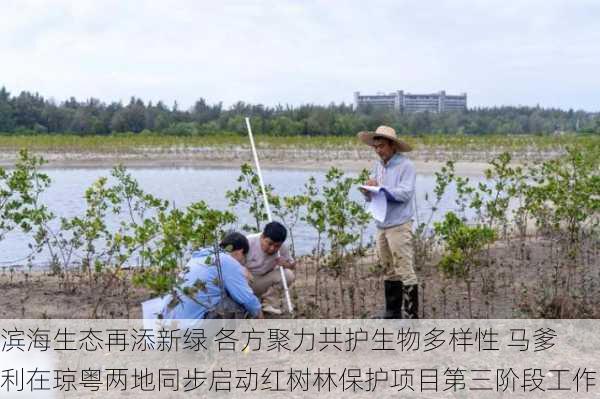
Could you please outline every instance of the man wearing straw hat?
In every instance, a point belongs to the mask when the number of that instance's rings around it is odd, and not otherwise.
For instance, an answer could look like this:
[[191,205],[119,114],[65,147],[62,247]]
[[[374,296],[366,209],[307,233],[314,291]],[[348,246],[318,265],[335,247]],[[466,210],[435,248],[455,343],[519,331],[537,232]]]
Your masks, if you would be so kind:
[[[378,252],[384,268],[385,278],[384,282],[386,307],[384,318],[418,318],[418,281],[414,269],[412,234],[412,220],[414,213],[413,203],[415,194],[415,186],[416,174],[414,165],[403,153],[411,151],[411,146],[398,138],[394,129],[387,126],[379,126],[375,132],[358,132],[358,138],[364,143],[373,147],[380,160],[376,161],[366,185],[380,187],[380,192],[385,195],[386,206],[385,217],[382,221],[376,220],[377,231],[376,242]],[[360,188],[369,202],[372,194],[366,190]]]

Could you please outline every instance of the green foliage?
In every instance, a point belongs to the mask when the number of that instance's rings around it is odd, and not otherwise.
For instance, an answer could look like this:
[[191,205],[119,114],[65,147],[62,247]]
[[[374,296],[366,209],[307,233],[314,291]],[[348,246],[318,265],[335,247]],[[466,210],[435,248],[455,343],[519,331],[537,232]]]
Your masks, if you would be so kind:
[[190,205],[184,210],[171,208],[169,203],[144,192],[135,180],[121,168],[117,168],[112,172],[118,183],[115,188],[120,197],[118,211],[125,211],[129,218],[122,221],[118,234],[114,239],[115,245],[123,245],[125,249],[124,256],[128,258],[138,251],[139,261],[142,270],[135,277],[134,282],[145,286],[157,294],[162,294],[170,290],[177,281],[178,275],[183,267],[190,252],[195,248],[207,246],[222,238],[225,227],[235,221],[234,214],[211,209],[202,201]]
[[499,156],[490,162],[492,168],[486,169],[485,174],[486,179],[492,183],[490,185],[484,184],[479,185],[481,192],[487,195],[489,199],[484,205],[486,219],[484,219],[489,228],[502,227],[506,232],[508,224],[508,211],[511,199],[521,194],[525,184],[525,178],[523,174],[523,170],[521,166],[514,167],[510,166],[511,158],[510,153],[504,153]]
[[474,210],[477,221],[496,231],[502,230],[507,239],[510,225],[515,226],[522,237],[526,236],[528,219],[532,216],[541,232],[553,232],[555,236],[566,237],[570,244],[568,250],[572,249],[583,232],[591,233],[597,230],[600,223],[598,214],[600,186],[599,182],[600,152],[596,144],[583,148],[568,148],[566,156],[527,167],[510,165],[511,157],[507,152],[490,161],[491,167],[485,170],[485,181],[475,186],[471,185],[469,178],[454,177],[457,194],[455,201],[458,213],[464,221],[468,209]]
[[305,185],[306,197],[310,199],[307,203],[307,211],[305,215],[302,219],[315,229],[318,235],[322,235],[326,229],[326,217],[325,204],[323,200],[319,198],[320,191],[316,184],[316,180],[314,177],[310,177],[308,181]]
[[550,160],[531,168],[531,175],[534,183],[527,191],[527,205],[535,219],[538,226],[548,228],[553,232],[566,237],[570,247],[577,243],[581,234],[586,231],[597,233],[600,222],[600,151],[597,149],[583,152],[569,149],[567,156],[562,159]]
[[361,232],[369,221],[369,216],[364,209],[364,205],[355,201],[350,198],[350,190],[356,189],[356,185],[364,183],[367,172],[363,172],[358,178],[345,177],[342,171],[336,168],[331,168],[326,175],[326,183],[323,187],[324,207],[327,218],[327,226],[326,231],[330,240],[332,253],[337,254],[341,253],[351,244],[355,243],[359,238]]
[[[241,167],[241,173],[237,180],[241,185],[234,190],[226,192],[226,197],[229,201],[229,206],[233,208],[242,205],[248,208],[250,215],[254,218],[255,226],[244,225],[242,229],[249,231],[260,232],[262,223],[268,220],[268,216],[266,210],[261,190],[259,177],[249,164],[243,164]],[[265,184],[265,190],[270,204],[274,200],[272,192],[274,187]]]
[[446,275],[453,278],[461,279],[466,283],[469,307],[469,314],[471,319],[473,317],[471,288],[473,271],[482,265],[480,258],[482,249],[487,245],[492,243],[496,237],[495,231],[489,227],[480,225],[470,226],[466,224],[454,212],[447,212],[443,221],[434,223],[436,233],[443,239],[445,246],[443,255],[437,266]]
[[189,206],[184,212],[176,209],[168,211],[160,211],[157,216],[157,220],[153,226],[146,226],[145,228],[151,227],[155,239],[141,251],[140,256],[150,265],[135,275],[134,282],[142,285],[159,295],[171,291],[176,285],[181,284],[180,276],[190,251],[195,248],[209,246],[223,237],[226,226],[234,222],[235,218],[233,214],[210,209],[205,203],[199,202]]
[[455,201],[461,214],[465,220],[465,211],[467,207],[475,210],[477,221],[495,230],[503,230],[505,237],[508,233],[509,219],[509,208],[512,200],[519,198],[523,195],[526,185],[526,177],[521,166],[514,167],[510,165],[511,157],[506,151],[490,161],[491,168],[484,170],[485,181],[480,183],[475,187],[469,185],[469,178],[456,177],[457,196]]
[[292,257],[295,257],[295,251],[294,230],[296,226],[301,219],[302,210],[306,207],[310,199],[304,194],[281,197],[271,193],[270,198],[273,215],[284,224],[289,233],[290,239],[290,246]]
[[486,245],[493,242],[496,239],[494,230],[486,226],[469,226],[463,221],[453,212],[447,212],[443,221],[434,223],[436,233],[444,240],[445,246],[445,252],[438,266],[443,272],[450,276],[465,279],[469,279],[473,268],[478,266],[480,263],[478,259],[479,253]]
[[[61,219],[61,230],[55,234],[58,241],[54,241],[55,246],[60,245],[72,251],[79,249],[83,252],[81,256],[82,267],[86,270],[94,270],[100,272],[102,268],[111,264],[110,259],[106,259],[101,252],[99,247],[98,242],[103,241],[106,243],[111,241],[112,236],[106,224],[106,218],[111,206],[117,205],[118,199],[114,191],[106,187],[107,178],[100,178],[89,187],[85,192],[85,199],[87,204],[87,208],[83,216],[76,216],[70,219],[64,218]],[[67,257],[64,267],[68,267],[70,259]],[[66,232],[70,233],[70,239],[66,239]]]
[[10,94],[3,86],[0,90],[0,132],[12,132],[16,126],[16,121],[14,117],[14,113],[13,106],[10,100]]
[[[87,207],[83,215],[61,219],[58,229],[50,224],[53,216],[37,203],[28,212],[36,227],[35,242],[37,251],[46,248],[50,253],[54,270],[62,272],[79,263],[83,269],[88,271],[92,280],[93,274],[107,271],[118,274],[118,270],[135,259],[135,263],[140,267],[134,278],[134,283],[142,285],[159,295],[168,292],[177,282],[178,275],[191,251],[195,248],[211,245],[222,237],[225,227],[235,221],[234,214],[211,209],[202,201],[190,205],[184,210],[172,208],[169,202],[158,198],[144,191],[123,166],[116,166],[111,173],[111,185],[106,177],[100,178],[85,191],[85,196]],[[118,221],[118,227],[108,226],[107,219],[109,215]],[[29,172],[28,176],[37,174]]]
[[50,178],[38,170],[45,162],[42,158],[30,155],[27,150],[21,150],[14,169],[10,173],[0,167],[0,240],[9,232],[17,228],[29,233],[35,225],[51,217],[50,213],[46,206],[39,204],[39,196],[50,185]]
[[[38,251],[45,247],[50,252],[55,270],[65,270],[79,262],[84,270],[100,272],[105,268],[118,268],[124,265],[136,251],[145,246],[150,239],[154,222],[146,216],[167,209],[168,202],[160,200],[144,192],[123,166],[116,166],[111,173],[115,183],[109,186],[107,177],[100,178],[85,191],[86,209],[83,215],[70,218],[61,218],[59,229],[50,225],[50,218],[37,225],[36,244]],[[117,229],[110,229],[106,222],[107,215],[113,215],[119,222]]]
[[[490,167],[484,171],[485,180],[475,186],[471,185],[468,177],[453,176],[449,178],[455,182],[457,196],[454,200],[458,214],[464,222],[467,218],[467,209],[475,211],[476,222],[481,223],[496,231],[502,230],[505,238],[509,233],[509,226],[511,222],[511,204],[518,200],[521,205],[525,199],[526,190],[528,185],[527,181],[528,177],[521,166],[511,166],[511,156],[506,151],[490,161]],[[520,207],[515,213],[515,220],[518,225],[522,224],[528,215],[525,207]],[[443,185],[442,189],[447,188]]]
[[423,260],[429,258],[431,249],[435,240],[435,236],[431,231],[433,219],[439,209],[440,204],[446,193],[448,188],[455,179],[455,167],[453,161],[449,161],[438,171],[434,172],[436,183],[433,192],[433,200],[428,193],[425,193],[425,206],[429,209],[429,214],[426,220],[419,220],[419,204],[415,200],[415,213],[417,226],[414,233],[413,238],[415,262],[416,265],[421,265]]
[[[274,215],[287,227],[293,248],[294,227],[301,219],[316,230],[316,254],[315,293],[319,291],[319,273],[322,269],[321,260],[323,253],[322,243],[326,237],[329,244],[329,253],[324,264],[327,270],[338,278],[343,301],[344,293],[344,272],[348,267],[348,256],[362,248],[362,237],[370,219],[362,204],[350,199],[350,193],[357,183],[364,183],[369,173],[365,170],[356,178],[346,177],[341,170],[332,167],[325,176],[325,184],[318,188],[315,177],[311,177],[305,185],[305,190],[303,194],[283,197],[273,194],[273,188],[267,185],[267,196]],[[232,208],[243,204],[255,221],[256,230],[260,229],[261,223],[267,219],[258,177],[249,165],[243,165],[238,181],[242,185],[226,194]],[[244,229],[252,229],[249,225]],[[350,296],[351,301],[355,300]]]
[[325,184],[319,189],[314,178],[310,178],[306,186],[307,210],[303,219],[316,230],[319,240],[324,233],[330,242],[330,255],[328,265],[329,269],[334,271],[338,276],[342,274],[344,263],[344,256],[353,245],[360,247],[360,239],[370,220],[370,215],[364,210],[364,205],[355,201],[350,198],[350,190],[356,189],[356,185],[365,182],[368,173],[365,169],[357,178],[345,177],[342,171],[336,168],[330,168],[326,174],[325,179]]
[[[124,167],[115,167],[109,177],[100,178],[85,191],[86,209],[81,215],[57,220],[40,200],[40,196],[51,182],[39,169],[44,160],[22,151],[13,171],[0,170],[0,237],[16,229],[34,233],[33,253],[47,248],[58,272],[79,264],[94,278],[103,271],[117,277],[121,266],[130,263],[137,264],[134,281],[157,294],[169,292],[181,283],[180,276],[190,252],[197,247],[213,246],[222,236],[227,226],[236,221],[233,214],[212,209],[202,201],[181,209],[144,191]],[[525,168],[512,165],[510,154],[503,154],[491,161],[482,184],[472,185],[468,178],[456,177],[453,162],[449,162],[436,174],[436,186],[431,196],[425,197],[432,212],[429,218],[418,223],[416,242],[423,239],[443,197],[452,183],[456,184],[456,212],[447,213],[441,222],[433,224],[435,233],[444,243],[444,253],[438,267],[444,274],[466,281],[469,294],[474,272],[490,261],[482,257],[483,249],[492,244],[502,229],[507,237],[507,225],[525,223],[530,216],[546,231],[568,244],[570,259],[574,260],[580,238],[585,234],[598,234],[600,207],[600,159],[598,146],[592,143],[587,146],[570,148],[566,157]],[[361,203],[351,200],[350,192],[368,176],[365,170],[356,178],[346,177],[340,169],[332,168],[326,173],[324,185],[319,186],[314,178],[309,178],[302,195],[276,196],[271,186],[266,187],[274,215],[287,226],[293,244],[293,229],[301,220],[315,229],[317,268],[314,287],[318,287],[319,273],[324,270],[339,278],[341,295],[354,299],[342,282],[354,256],[361,251],[363,233],[370,220]],[[258,177],[249,165],[243,165],[239,179],[240,187],[227,193],[231,208],[247,210],[254,219],[255,225],[244,228],[258,230],[266,218]],[[474,211],[476,216],[471,225],[464,220],[468,211]],[[152,134],[142,133],[144,139],[155,140]],[[106,224],[109,218],[117,220],[117,226]],[[328,247],[322,260],[325,241]]]
[[589,112],[568,110],[544,109],[537,107],[501,107],[479,108],[458,112],[430,113],[399,113],[392,110],[367,107],[356,110],[353,106],[345,104],[286,106],[267,107],[261,104],[248,104],[241,101],[224,110],[221,103],[211,105],[202,97],[188,110],[180,110],[176,102],[171,108],[160,102],[155,105],[132,96],[128,104],[117,102],[106,104],[94,98],[82,102],[72,97],[58,105],[42,96],[25,91],[14,97],[4,88],[0,88],[0,132],[9,133],[15,132],[97,134],[124,132],[138,133],[147,130],[169,134],[193,135],[211,133],[245,133],[244,117],[250,116],[257,134],[284,136],[354,135],[358,131],[375,128],[382,124],[390,125],[403,135],[428,134],[457,134],[461,135],[494,134],[502,135],[513,134],[547,135],[561,132],[600,133],[600,116]]

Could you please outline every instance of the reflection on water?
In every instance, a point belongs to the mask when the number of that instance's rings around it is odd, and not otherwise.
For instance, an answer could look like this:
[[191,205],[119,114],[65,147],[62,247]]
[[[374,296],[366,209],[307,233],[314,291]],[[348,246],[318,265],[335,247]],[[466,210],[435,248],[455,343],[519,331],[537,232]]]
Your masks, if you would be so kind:
[[[170,200],[176,207],[184,207],[194,202],[202,200],[214,208],[224,210],[229,208],[224,192],[236,188],[239,169],[154,168],[129,169],[133,177],[137,179],[144,190],[161,198]],[[42,196],[42,201],[59,217],[71,217],[85,213],[84,192],[97,178],[110,175],[110,168],[72,169],[51,169],[44,171],[52,178],[52,184]],[[267,170],[263,171],[265,183],[273,186],[279,195],[290,195],[302,193],[309,177],[314,176],[319,184],[323,183],[325,173],[321,171],[291,170]],[[30,253],[28,246],[32,241],[32,237],[17,233],[10,233],[0,244],[0,266],[24,263],[22,259]],[[427,192],[431,199],[435,181],[434,175],[417,175],[417,198],[418,216],[420,220],[426,220],[430,212],[424,199]],[[311,227],[301,223],[293,230],[297,254],[305,254],[310,252],[316,243]],[[231,209],[239,218],[237,228],[252,221],[244,210]],[[453,208],[453,188],[451,188],[440,207],[441,211]],[[39,265],[47,262],[49,256],[43,252],[36,257],[35,264]],[[356,190],[352,195],[358,200],[362,200],[361,194]],[[371,224],[367,235],[372,236],[375,227]],[[113,219],[109,225],[116,225],[117,221]]]

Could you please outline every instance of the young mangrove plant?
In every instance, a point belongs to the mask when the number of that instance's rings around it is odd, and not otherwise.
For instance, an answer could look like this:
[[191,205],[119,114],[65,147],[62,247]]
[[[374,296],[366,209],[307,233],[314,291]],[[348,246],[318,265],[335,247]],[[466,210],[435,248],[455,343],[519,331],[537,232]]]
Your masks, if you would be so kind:
[[462,279],[466,283],[469,314],[469,318],[473,318],[472,303],[472,291],[473,273],[478,267],[482,265],[481,252],[484,247],[495,240],[496,232],[487,226],[483,225],[469,226],[463,221],[453,212],[448,212],[442,222],[435,222],[435,232],[443,239],[445,245],[445,249],[442,257],[438,264],[438,268],[445,274],[458,280]]

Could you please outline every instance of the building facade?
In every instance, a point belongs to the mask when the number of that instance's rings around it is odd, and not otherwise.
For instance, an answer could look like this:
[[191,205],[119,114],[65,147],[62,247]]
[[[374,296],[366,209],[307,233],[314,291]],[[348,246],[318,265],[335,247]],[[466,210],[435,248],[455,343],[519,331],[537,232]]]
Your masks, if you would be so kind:
[[467,109],[467,97],[466,93],[458,95],[447,95],[444,90],[433,94],[416,94],[406,93],[401,90],[393,93],[385,94],[364,95],[359,92],[354,92],[354,99],[355,109],[359,109],[366,106],[381,107],[392,109],[398,112],[422,112],[426,111],[433,112],[460,111]]

